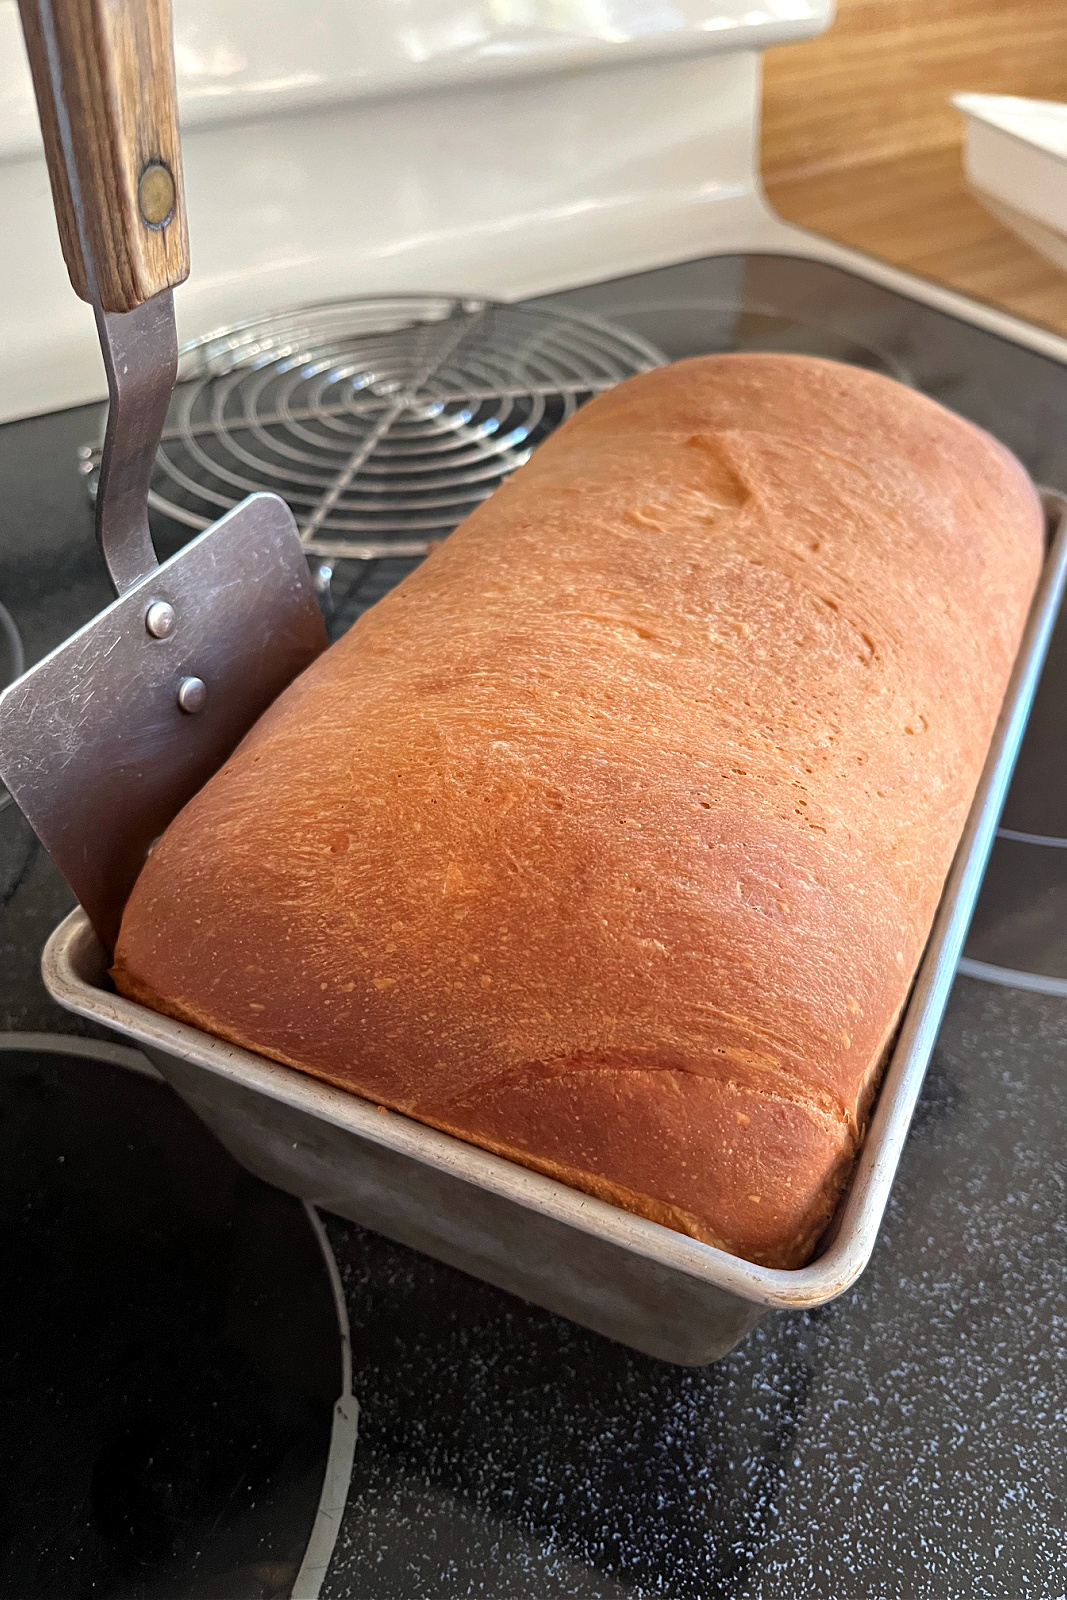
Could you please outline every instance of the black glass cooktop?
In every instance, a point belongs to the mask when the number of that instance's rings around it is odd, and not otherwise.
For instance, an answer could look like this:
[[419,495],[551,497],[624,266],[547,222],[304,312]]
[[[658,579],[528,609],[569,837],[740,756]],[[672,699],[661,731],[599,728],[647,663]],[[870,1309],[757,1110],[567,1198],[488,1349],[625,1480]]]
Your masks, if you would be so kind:
[[167,1088],[144,1073],[85,1052],[93,1042],[11,1032],[0,1036],[0,1245],[4,1290],[0,1332],[0,1594],[7,1600],[268,1600],[292,1593],[316,1521],[343,1374],[337,1311],[319,1233],[301,1203],[245,1174]]
[[[341,1220],[327,1222],[347,1293],[362,1430],[340,1536],[320,1591],[325,1600],[443,1600],[464,1596],[777,1600],[794,1594],[828,1600],[1059,1596],[1067,1593],[1067,1491],[1062,1444],[1067,1401],[1063,1126],[1067,1125],[1067,717],[1067,623],[1059,627],[971,936],[871,1267],[847,1295],[817,1312],[768,1318],[733,1354],[708,1369],[678,1369],[644,1358]],[[734,347],[803,350],[890,371],[990,429],[1018,453],[1038,481],[1067,489],[1067,370],[1049,360],[837,269],[789,258],[728,257],[682,265],[549,298],[623,323],[673,357]],[[83,410],[0,428],[0,594],[17,617],[31,661],[109,600],[74,455],[96,420]],[[6,1030],[89,1031],[46,1001],[37,972],[38,950],[70,899],[12,808],[0,814],[0,1022]],[[350,616],[396,580],[401,568],[381,562],[350,591]],[[58,1370],[69,1357],[60,1331],[46,1348]],[[29,1532],[6,1534],[20,1560]],[[227,1450],[223,1429],[205,1453]]]

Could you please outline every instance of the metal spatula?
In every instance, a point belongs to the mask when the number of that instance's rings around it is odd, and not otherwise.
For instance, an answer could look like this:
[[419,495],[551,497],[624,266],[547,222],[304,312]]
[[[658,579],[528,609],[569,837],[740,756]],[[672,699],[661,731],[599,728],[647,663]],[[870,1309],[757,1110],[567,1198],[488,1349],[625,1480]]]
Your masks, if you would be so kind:
[[177,354],[172,289],[189,275],[188,249],[176,113],[169,0],[20,0],[63,251],[74,290],[94,306],[111,400],[97,502],[97,534],[119,599],[0,695],[0,776],[82,904],[104,946],[112,949],[126,899],[153,839],[224,760],[260,713],[326,645],[325,629],[293,518],[281,499],[254,494],[163,565],[158,565],[147,523],[148,484],[176,373]]

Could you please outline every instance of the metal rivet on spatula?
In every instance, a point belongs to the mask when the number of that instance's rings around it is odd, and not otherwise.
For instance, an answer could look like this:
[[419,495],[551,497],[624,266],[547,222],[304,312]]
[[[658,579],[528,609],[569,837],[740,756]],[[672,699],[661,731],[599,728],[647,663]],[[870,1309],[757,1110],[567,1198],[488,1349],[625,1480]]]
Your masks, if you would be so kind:
[[173,630],[175,623],[175,613],[173,607],[165,601],[158,601],[151,604],[148,608],[145,615],[145,624],[147,632],[153,637],[159,639],[167,638]]
[[143,220],[151,227],[160,227],[166,224],[173,214],[176,200],[176,189],[174,179],[168,168],[162,162],[152,162],[144,169],[139,180],[138,191],[138,202]]
[[203,710],[207,701],[207,686],[200,677],[190,676],[181,680],[177,695],[177,702],[181,710],[189,714],[196,714]]

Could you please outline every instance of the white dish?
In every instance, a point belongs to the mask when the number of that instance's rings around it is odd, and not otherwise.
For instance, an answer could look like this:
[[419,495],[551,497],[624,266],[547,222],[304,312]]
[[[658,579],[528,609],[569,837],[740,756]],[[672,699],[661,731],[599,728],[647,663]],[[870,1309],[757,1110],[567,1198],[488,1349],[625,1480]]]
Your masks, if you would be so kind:
[[1063,270],[1067,271],[1067,104],[1009,96],[958,93],[952,103],[966,118],[964,166],[968,184],[985,206],[1012,231]]

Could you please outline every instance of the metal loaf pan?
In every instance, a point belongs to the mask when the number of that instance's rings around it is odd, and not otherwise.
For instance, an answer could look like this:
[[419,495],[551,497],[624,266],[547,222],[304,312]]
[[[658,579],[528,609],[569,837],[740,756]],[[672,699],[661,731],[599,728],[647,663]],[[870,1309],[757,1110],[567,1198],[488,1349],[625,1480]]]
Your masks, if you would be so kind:
[[1046,492],[1050,547],[1031,617],[985,767],[851,1182],[816,1260],[798,1271],[762,1268],[635,1216],[428,1127],[150,1011],[115,994],[107,979],[105,957],[80,908],[51,935],[42,958],[45,984],[59,1004],[134,1041],[240,1162],[266,1181],[655,1357],[682,1364],[707,1364],[730,1350],[769,1309],[811,1308],[831,1300],[854,1282],[869,1260],[959,958],[1067,578],[1067,499]]

